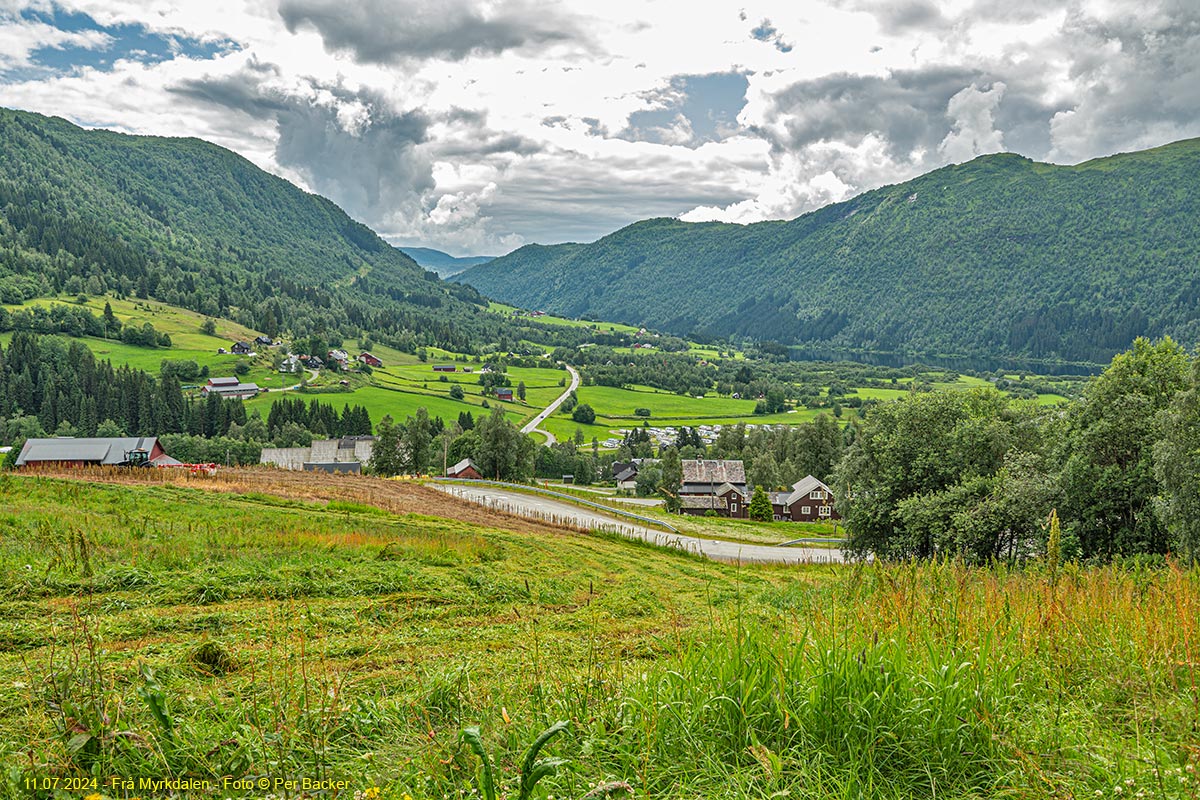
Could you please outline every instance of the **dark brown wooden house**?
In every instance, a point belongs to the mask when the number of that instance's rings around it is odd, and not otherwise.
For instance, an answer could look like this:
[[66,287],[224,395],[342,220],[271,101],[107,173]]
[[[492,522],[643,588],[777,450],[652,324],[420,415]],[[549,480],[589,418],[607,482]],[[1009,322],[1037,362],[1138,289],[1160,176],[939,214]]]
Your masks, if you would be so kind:
[[827,521],[840,519],[833,505],[833,496],[829,486],[810,475],[794,484],[790,492],[770,492],[773,518],[777,520],[800,522]]

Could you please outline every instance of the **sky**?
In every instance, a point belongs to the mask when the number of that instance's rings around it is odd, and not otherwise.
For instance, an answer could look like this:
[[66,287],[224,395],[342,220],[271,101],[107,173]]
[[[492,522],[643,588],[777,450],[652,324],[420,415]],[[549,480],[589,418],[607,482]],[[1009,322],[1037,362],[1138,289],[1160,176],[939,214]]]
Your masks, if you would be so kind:
[[789,218],[873,188],[989,153],[1012,151],[1044,162],[1070,163],[1200,136],[1200,2],[1196,0],[769,0],[730,3],[704,0],[156,0],[0,0],[0,104],[133,134],[200,137],[236,151],[257,165],[326,197],[397,245],[425,245],[456,254],[502,254],[525,244],[591,241],[639,219],[662,217],[742,223]]

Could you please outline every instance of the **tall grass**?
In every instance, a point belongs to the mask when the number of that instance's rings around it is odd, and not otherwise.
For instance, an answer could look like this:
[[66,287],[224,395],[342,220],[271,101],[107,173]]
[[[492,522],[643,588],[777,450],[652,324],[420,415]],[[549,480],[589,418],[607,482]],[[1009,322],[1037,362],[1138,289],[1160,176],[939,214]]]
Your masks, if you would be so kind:
[[[1046,570],[969,569],[953,563],[738,569],[633,545],[618,537],[534,536],[383,510],[355,491],[332,503],[200,492],[177,486],[100,486],[46,479],[0,480],[0,797],[25,797],[26,776],[329,777],[351,781],[345,796],[379,786],[383,797],[444,798],[477,790],[478,759],[458,733],[473,725],[494,767],[497,796],[517,797],[526,746],[557,719],[572,723],[554,741],[553,755],[569,762],[528,789],[529,797],[580,797],[626,781],[645,797],[1197,797],[1200,736],[1200,571],[1172,565]],[[234,789],[219,796],[263,795]]]

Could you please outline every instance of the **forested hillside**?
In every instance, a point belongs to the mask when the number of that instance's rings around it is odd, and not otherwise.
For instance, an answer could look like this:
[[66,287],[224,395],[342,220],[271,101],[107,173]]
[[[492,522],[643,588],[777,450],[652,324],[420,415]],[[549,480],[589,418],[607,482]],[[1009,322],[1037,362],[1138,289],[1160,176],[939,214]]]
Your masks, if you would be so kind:
[[478,295],[468,287],[448,286],[331,203],[263,171],[232,152],[201,140],[132,136],[105,131],[87,131],[58,118],[0,109],[0,302],[8,303],[59,292],[151,297],[214,316],[227,317],[272,335],[286,329],[298,336],[329,332],[355,335],[363,329],[393,339],[465,347],[472,338],[492,337],[493,317],[481,313]]
[[458,277],[496,300],[559,313],[650,325],[678,334],[738,335],[787,343],[933,354],[1000,355],[1104,362],[1138,336],[1169,334],[1189,343],[1200,336],[1200,139],[1070,166],[1044,165],[1012,154],[987,156],[867,193],[792,220],[744,226],[659,219],[639,222],[589,245],[528,246]]

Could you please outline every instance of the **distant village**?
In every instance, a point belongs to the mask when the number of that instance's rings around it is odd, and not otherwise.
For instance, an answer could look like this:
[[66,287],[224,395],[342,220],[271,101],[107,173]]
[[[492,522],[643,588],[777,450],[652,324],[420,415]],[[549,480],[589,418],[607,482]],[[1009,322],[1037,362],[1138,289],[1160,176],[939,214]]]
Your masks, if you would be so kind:
[[[168,455],[157,437],[56,437],[27,439],[15,461],[17,468],[76,467],[180,468],[210,474],[217,464],[187,464]],[[682,460],[683,478],[678,497],[679,514],[748,519],[753,487],[748,486],[742,460]],[[259,463],[283,469],[330,473],[360,473],[371,460],[376,437],[365,435],[315,441],[304,447],[263,447]],[[838,520],[829,486],[809,474],[786,491],[770,491],[768,495],[775,521],[812,522]],[[331,349],[322,355],[289,353],[276,363],[281,374],[297,374],[304,370],[316,371],[335,365],[338,372],[358,368],[376,369],[384,366],[382,360],[366,350],[354,356],[342,349]],[[202,397],[216,396],[232,400],[249,400],[268,390],[234,376],[210,377],[198,390]],[[639,458],[613,463],[610,481],[620,492],[636,489],[639,471],[646,465],[659,463],[654,458]],[[217,351],[254,358],[262,348],[283,348],[283,342],[261,335],[252,341],[237,341]],[[469,457],[445,469],[445,478],[482,481],[485,477]],[[676,442],[678,428],[642,427],[652,443],[660,446]],[[694,430],[706,446],[714,443],[723,428],[722,424],[699,426]],[[437,362],[430,367],[433,374],[472,373],[475,367]],[[498,400],[513,402],[513,389],[501,386],[490,389]],[[607,448],[618,448],[624,439],[615,435],[602,443]],[[490,363],[479,367],[480,376],[495,370]],[[623,437],[631,431],[623,429],[615,432]]]

